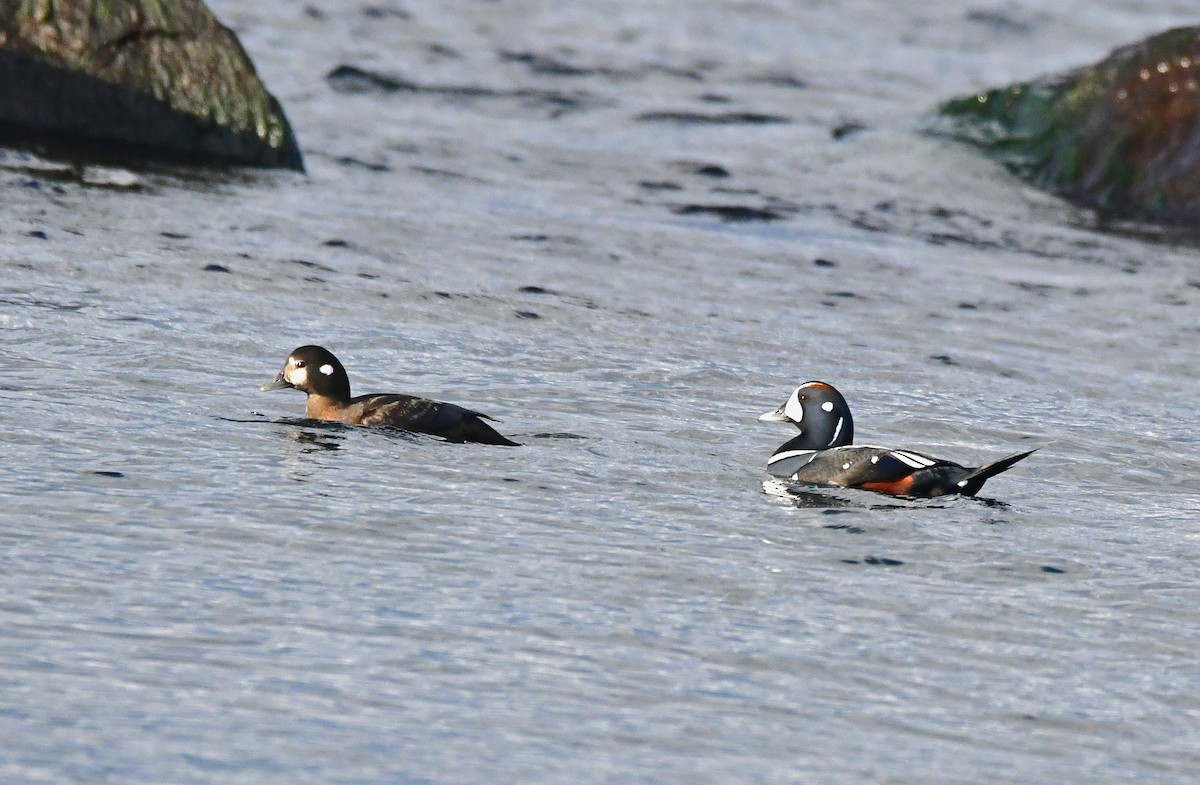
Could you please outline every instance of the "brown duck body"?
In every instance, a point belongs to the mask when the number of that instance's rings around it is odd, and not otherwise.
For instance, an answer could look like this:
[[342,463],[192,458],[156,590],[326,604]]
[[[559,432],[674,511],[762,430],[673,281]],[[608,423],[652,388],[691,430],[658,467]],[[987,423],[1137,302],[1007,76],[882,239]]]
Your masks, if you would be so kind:
[[487,415],[453,404],[402,394],[369,394],[351,398],[348,376],[344,368],[334,355],[322,347],[309,345],[297,348],[289,356],[283,368],[275,378],[261,387],[263,391],[286,388],[299,389],[307,394],[305,414],[307,418],[360,425],[396,427],[411,431],[435,435],[452,442],[473,442],[496,445],[517,446],[486,423]]

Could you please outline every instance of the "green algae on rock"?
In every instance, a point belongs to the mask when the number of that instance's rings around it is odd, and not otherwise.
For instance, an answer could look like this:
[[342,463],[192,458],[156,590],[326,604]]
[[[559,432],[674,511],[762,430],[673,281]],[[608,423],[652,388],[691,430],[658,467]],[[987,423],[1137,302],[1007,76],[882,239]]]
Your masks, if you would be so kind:
[[934,130],[976,144],[1023,178],[1109,216],[1178,225],[1200,220],[1200,26],[1173,29],[1116,51],[1097,64],[1057,76],[988,91],[942,104],[939,110],[942,117]]
[[201,0],[0,0],[0,132],[9,140],[35,144],[46,142],[129,158],[143,156],[281,167],[303,170],[302,156],[279,102],[267,92],[233,32],[219,23]]

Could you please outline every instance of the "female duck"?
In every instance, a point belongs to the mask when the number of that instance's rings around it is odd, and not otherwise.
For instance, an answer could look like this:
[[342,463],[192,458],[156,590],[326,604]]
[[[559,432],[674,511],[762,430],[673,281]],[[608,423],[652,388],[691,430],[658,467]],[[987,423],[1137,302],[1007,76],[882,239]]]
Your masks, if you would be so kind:
[[486,424],[483,419],[493,419],[481,413],[452,404],[401,394],[368,394],[352,398],[348,376],[343,366],[332,353],[320,346],[306,345],[293,350],[275,379],[260,386],[262,391],[291,388],[307,393],[305,416],[312,419],[338,421],[350,424],[399,427],[411,431],[439,436],[451,442],[473,442],[496,445],[519,446]]

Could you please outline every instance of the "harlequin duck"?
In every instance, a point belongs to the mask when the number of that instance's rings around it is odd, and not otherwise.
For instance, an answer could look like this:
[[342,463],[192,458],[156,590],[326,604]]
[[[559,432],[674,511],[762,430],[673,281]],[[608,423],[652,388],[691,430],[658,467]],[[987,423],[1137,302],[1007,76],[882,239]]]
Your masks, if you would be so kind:
[[790,422],[800,429],[800,434],[778,448],[768,461],[768,471],[773,475],[808,484],[866,489],[890,495],[912,497],[931,497],[953,494],[974,496],[988,479],[1006,470],[1036,450],[1019,453],[979,467],[967,467],[912,451],[870,446],[853,446],[853,421],[849,407],[842,395],[831,385],[818,381],[810,381],[798,387],[780,409],[759,416],[759,420]]
[[353,424],[399,427],[411,431],[436,435],[453,442],[475,442],[494,445],[519,446],[496,431],[482,420],[491,418],[481,413],[452,404],[401,394],[370,394],[351,398],[348,375],[340,362],[332,353],[320,346],[306,345],[296,349],[290,354],[281,370],[273,380],[262,385],[260,390],[267,391],[285,388],[294,388],[307,394],[305,416],[311,419],[337,421]]

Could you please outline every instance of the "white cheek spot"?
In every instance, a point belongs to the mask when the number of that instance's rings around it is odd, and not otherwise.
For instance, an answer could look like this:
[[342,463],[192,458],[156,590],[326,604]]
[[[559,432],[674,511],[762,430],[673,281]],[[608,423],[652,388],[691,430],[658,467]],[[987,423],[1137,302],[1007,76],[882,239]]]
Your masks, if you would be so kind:
[[286,380],[294,386],[300,387],[306,385],[307,381],[307,370],[304,368],[292,368],[286,375]]
[[325,364],[319,367],[320,373],[327,376],[332,375],[333,371],[333,367],[329,364]]
[[826,412],[832,412],[834,408],[834,404],[830,401],[825,401],[820,407]]

